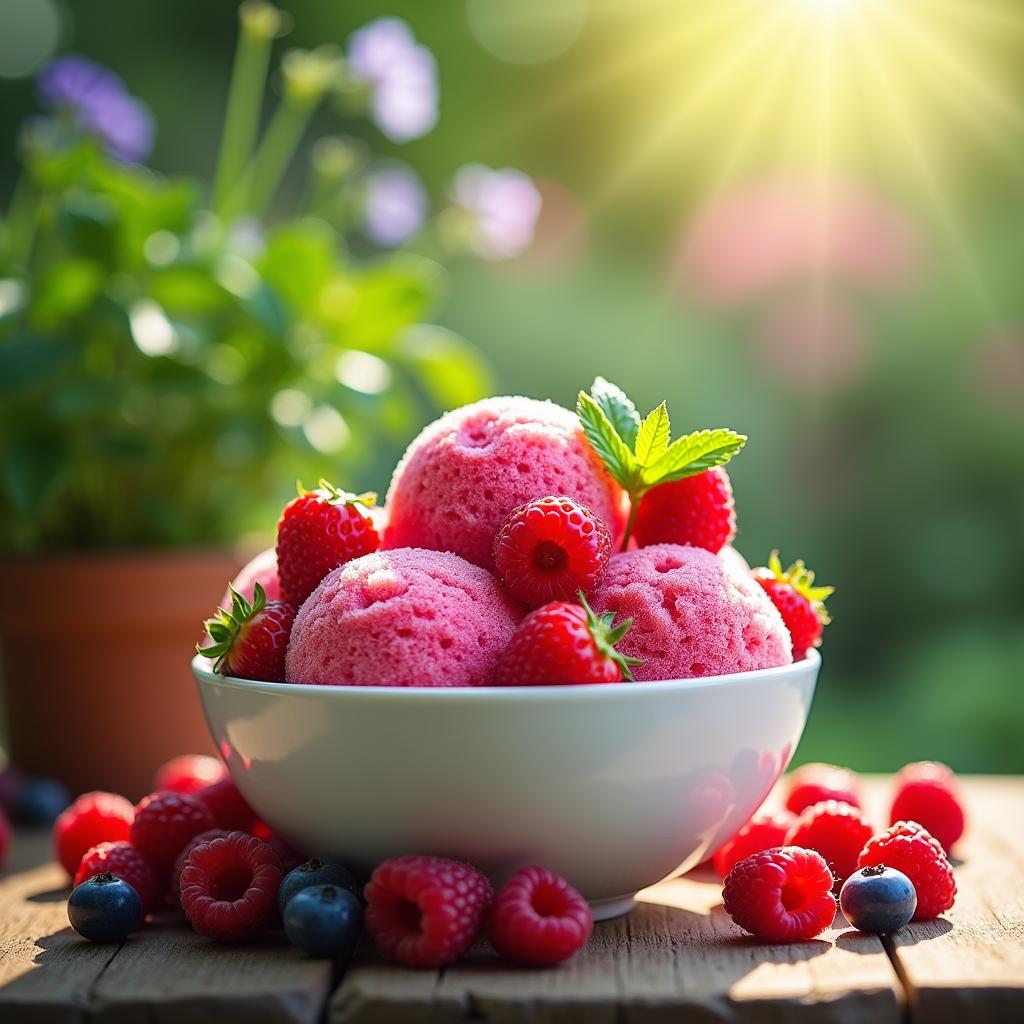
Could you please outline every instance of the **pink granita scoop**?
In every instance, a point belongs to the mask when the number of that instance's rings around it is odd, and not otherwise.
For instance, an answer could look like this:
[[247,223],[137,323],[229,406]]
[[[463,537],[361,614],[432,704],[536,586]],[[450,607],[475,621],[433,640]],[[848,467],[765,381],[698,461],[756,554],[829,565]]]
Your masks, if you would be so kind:
[[497,658],[508,643],[525,610],[505,593],[493,575],[451,553],[408,548],[375,552],[353,560],[329,573],[303,604],[293,626],[286,659],[286,678],[288,682],[323,684],[446,687],[486,685],[491,681]]
[[567,496],[585,505],[608,526],[613,538],[621,538],[625,520],[623,493],[586,442],[575,414],[553,403],[520,397],[491,398],[454,410],[426,427],[410,445],[395,471],[387,498],[388,522],[383,535],[383,548],[416,547],[453,552],[483,568],[491,568],[493,539],[509,513],[526,502],[549,495]]
[[[267,601],[280,600],[280,585],[275,547],[271,547],[254,556],[237,574],[231,585],[235,591],[251,602],[253,598],[254,587],[257,582],[263,587]],[[230,591],[226,591],[220,603],[220,607],[231,609],[231,598]]]
[[596,613],[611,611],[634,620],[632,626],[618,646],[624,654],[645,660],[633,670],[638,681],[679,679],[757,670],[791,663],[791,638],[778,612],[756,581],[737,567],[704,549],[663,543],[613,555],[604,580],[589,598]]

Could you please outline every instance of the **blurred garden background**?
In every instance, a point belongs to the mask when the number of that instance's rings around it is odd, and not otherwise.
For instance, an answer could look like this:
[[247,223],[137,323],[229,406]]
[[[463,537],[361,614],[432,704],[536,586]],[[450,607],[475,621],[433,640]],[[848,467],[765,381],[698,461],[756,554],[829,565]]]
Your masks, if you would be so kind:
[[[570,405],[598,373],[618,383],[645,409],[667,398],[677,430],[730,425],[751,439],[730,467],[739,513],[738,550],[757,565],[778,545],[784,561],[802,557],[835,589],[818,696],[798,757],[884,771],[919,758],[943,759],[960,771],[1024,771],[1024,9],[1011,0],[793,0],[615,4],[605,0],[289,3],[247,6],[249,45],[232,69],[240,23],[233,3],[7,0],[0,15],[0,193],[4,215],[0,270],[0,548],[8,560],[69,550],[207,547],[265,541],[297,477],[383,491],[401,448],[439,410],[493,392],[525,393]],[[263,125],[258,139],[247,138],[247,116]],[[51,63],[69,53],[90,63]]]

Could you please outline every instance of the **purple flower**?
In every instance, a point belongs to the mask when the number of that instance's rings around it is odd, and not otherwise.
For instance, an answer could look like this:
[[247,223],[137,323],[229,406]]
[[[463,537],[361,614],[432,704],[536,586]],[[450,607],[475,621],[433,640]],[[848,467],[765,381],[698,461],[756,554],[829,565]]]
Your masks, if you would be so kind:
[[428,196],[417,175],[410,168],[403,166],[391,166],[376,170],[368,175],[365,184],[365,203],[363,211],[363,231],[367,238],[379,245],[387,247],[397,246],[418,232],[424,222],[428,208]]
[[438,86],[436,61],[430,51],[416,42],[407,24],[398,18],[384,16],[369,23],[350,35],[348,46],[348,71],[355,81],[365,83],[370,87],[370,112],[379,129],[393,141],[403,143],[419,137],[430,131],[436,123],[438,112]]
[[494,170],[478,164],[470,164],[462,167],[455,176],[452,192],[455,203],[473,217],[472,243],[475,250],[486,259],[495,260],[514,258],[526,250],[532,242],[541,206],[541,194],[528,175],[511,168]]
[[109,154],[119,160],[134,162],[142,161],[151,150],[155,131],[155,124],[151,113],[146,105],[128,93],[121,78],[113,72],[77,55],[68,55],[57,58],[44,68],[37,79],[37,90],[40,104],[49,111],[70,116],[79,128],[98,137]]

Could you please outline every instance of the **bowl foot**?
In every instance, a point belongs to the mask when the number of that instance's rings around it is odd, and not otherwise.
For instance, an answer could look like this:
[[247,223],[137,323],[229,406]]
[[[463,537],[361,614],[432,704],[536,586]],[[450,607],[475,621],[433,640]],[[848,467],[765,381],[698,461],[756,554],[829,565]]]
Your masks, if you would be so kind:
[[589,904],[594,922],[610,920],[628,914],[636,906],[634,897],[631,895],[615,898],[602,900],[590,901]]

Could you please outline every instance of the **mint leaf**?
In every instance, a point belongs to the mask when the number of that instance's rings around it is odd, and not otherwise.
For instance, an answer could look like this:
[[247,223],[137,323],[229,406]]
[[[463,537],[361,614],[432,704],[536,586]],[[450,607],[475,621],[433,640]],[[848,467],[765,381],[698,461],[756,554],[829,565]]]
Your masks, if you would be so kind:
[[634,448],[641,419],[634,405],[621,389],[599,375],[594,381],[590,393],[594,401],[602,410],[615,431],[629,449]]
[[648,415],[640,426],[635,445],[635,456],[641,467],[646,467],[658,461],[668,448],[670,433],[670,423],[665,402],[663,402]]
[[656,462],[644,468],[642,475],[643,483],[647,488],[692,476],[712,467],[725,464],[742,449],[747,439],[745,435],[738,434],[726,428],[712,430],[702,430],[683,436],[674,441]]
[[593,398],[581,391],[578,396],[577,411],[586,439],[615,480],[628,490],[634,485],[638,467],[633,454],[617,432],[601,407]]

